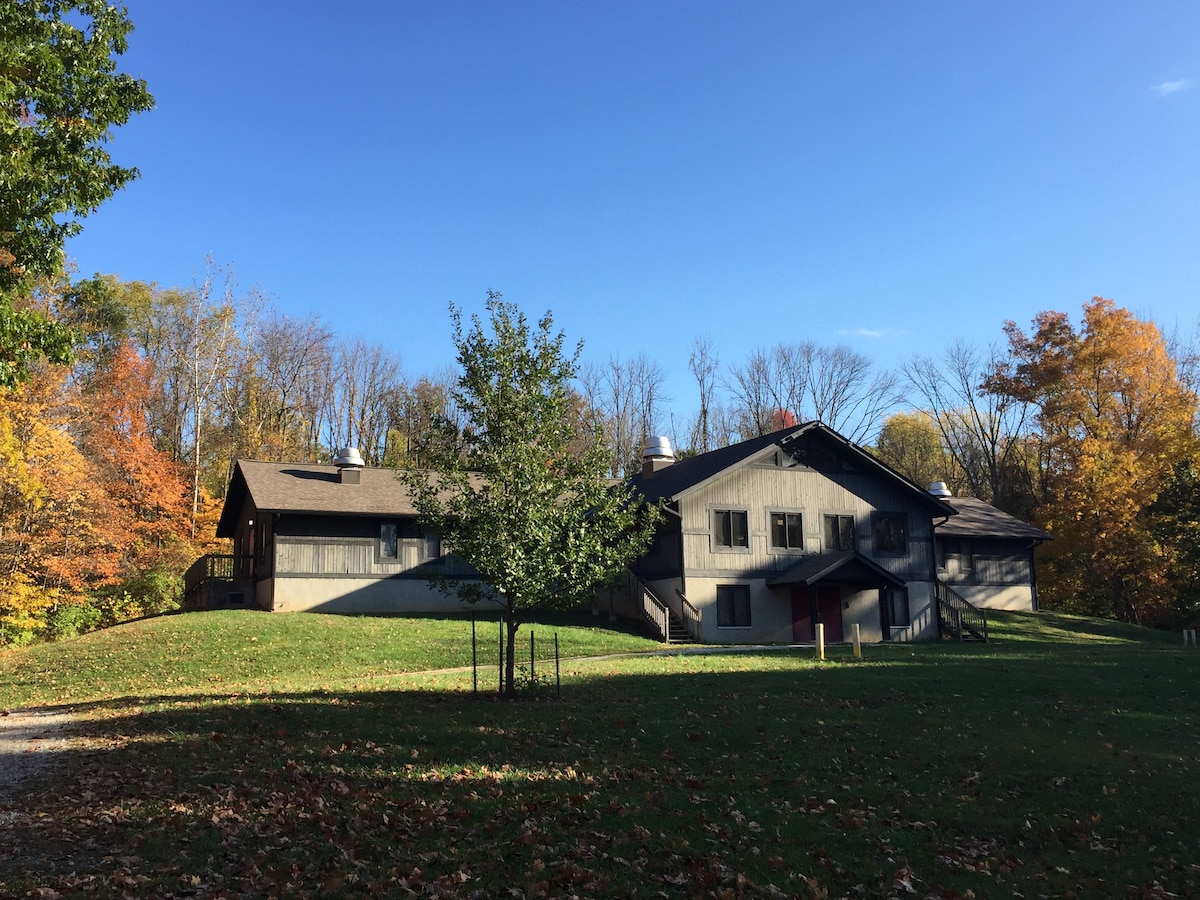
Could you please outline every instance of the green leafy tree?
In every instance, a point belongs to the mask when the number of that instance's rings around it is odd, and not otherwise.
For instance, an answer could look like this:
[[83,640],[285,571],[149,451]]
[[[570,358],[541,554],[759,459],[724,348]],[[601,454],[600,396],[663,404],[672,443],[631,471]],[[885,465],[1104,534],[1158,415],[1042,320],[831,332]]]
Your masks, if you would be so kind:
[[[604,440],[579,441],[580,418],[573,413],[574,395],[571,388],[582,344],[569,356],[563,353],[563,333],[555,333],[548,312],[533,329],[515,305],[504,302],[498,292],[488,292],[489,331],[478,316],[472,316],[470,330],[465,330],[460,310],[451,308],[460,374],[450,399],[467,424],[456,440],[432,441],[422,469],[402,469],[400,475],[412,492],[425,525],[439,530],[453,552],[474,566],[485,581],[446,581],[443,588],[467,601],[497,600],[505,610],[507,646],[506,692],[515,691],[515,638],[523,618],[533,610],[564,610],[592,600],[600,586],[613,583],[650,542],[658,513],[626,487],[609,488],[603,478],[610,465]],[[449,432],[455,424],[444,418],[440,426]]]
[[64,241],[81,230],[80,220],[138,175],[137,170],[115,165],[102,145],[110,139],[112,127],[124,124],[133,113],[149,109],[154,102],[144,83],[116,70],[115,57],[125,52],[131,25],[125,9],[101,0],[5,0],[0,5],[0,387],[10,388],[28,377],[31,364],[43,356],[59,364],[71,360],[72,332],[26,301],[35,281],[62,271]]

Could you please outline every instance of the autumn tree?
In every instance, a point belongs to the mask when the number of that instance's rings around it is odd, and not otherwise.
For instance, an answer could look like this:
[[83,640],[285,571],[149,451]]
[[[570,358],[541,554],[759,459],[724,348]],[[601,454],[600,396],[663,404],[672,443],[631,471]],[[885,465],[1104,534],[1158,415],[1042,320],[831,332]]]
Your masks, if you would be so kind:
[[448,582],[446,588],[468,602],[496,599],[504,609],[507,643],[505,690],[511,695],[515,689],[515,638],[522,620],[533,611],[567,609],[594,599],[596,589],[620,576],[629,562],[649,545],[656,515],[626,488],[606,489],[604,479],[610,463],[602,440],[596,439],[581,456],[571,451],[579,436],[572,387],[581,346],[568,355],[548,313],[532,327],[517,307],[490,291],[486,304],[488,323],[473,315],[468,330],[458,309],[451,309],[460,372],[451,400],[465,417],[464,454],[433,451],[427,458],[428,471],[410,468],[399,470],[426,525],[440,532],[454,552],[475,567],[485,581]]
[[9,387],[30,377],[31,365],[41,356],[59,364],[69,361],[73,336],[70,329],[24,301],[34,280],[62,272],[64,241],[81,230],[80,220],[138,175],[137,170],[115,165],[104,147],[114,127],[124,124],[133,114],[151,108],[153,100],[144,83],[116,70],[116,58],[126,51],[131,24],[124,9],[102,0],[8,0],[0,5],[0,387]]
[[875,456],[917,484],[926,487],[937,481],[944,481],[957,496],[965,492],[966,484],[962,472],[944,446],[941,433],[932,415],[925,411],[898,412],[887,418],[872,449]]
[[1143,513],[1169,482],[1178,463],[1195,455],[1197,438],[1191,427],[1196,413],[1197,396],[1182,385],[1159,328],[1106,299],[1096,298],[1084,305],[1082,326],[1077,330],[1063,312],[1040,312],[1029,335],[1010,322],[1006,326],[1010,352],[985,383],[989,392],[1035,406],[1048,496],[1038,512],[1039,523],[1056,538],[1045,549],[1044,597],[1049,605],[1133,621],[1160,622],[1170,615],[1162,555]]

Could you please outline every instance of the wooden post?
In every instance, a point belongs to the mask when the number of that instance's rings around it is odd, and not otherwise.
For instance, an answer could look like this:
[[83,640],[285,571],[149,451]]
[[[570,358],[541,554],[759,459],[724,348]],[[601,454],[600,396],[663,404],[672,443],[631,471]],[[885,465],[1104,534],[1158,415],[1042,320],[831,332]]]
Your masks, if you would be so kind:
[[473,694],[477,694],[478,690],[478,672],[477,667],[478,663],[477,654],[476,631],[476,617],[474,612],[472,612],[472,663],[473,685]]
[[534,656],[534,632],[531,628],[530,633],[530,682],[535,683]]
[[555,652],[555,664],[556,686],[556,698],[561,696],[561,681],[559,655],[559,645],[557,632],[556,631],[554,636]]
[[821,661],[825,660],[825,650],[824,627],[823,623],[817,623],[815,626],[816,648],[816,658]]
[[853,626],[853,656],[856,658],[862,658],[861,640],[860,625],[856,622]]

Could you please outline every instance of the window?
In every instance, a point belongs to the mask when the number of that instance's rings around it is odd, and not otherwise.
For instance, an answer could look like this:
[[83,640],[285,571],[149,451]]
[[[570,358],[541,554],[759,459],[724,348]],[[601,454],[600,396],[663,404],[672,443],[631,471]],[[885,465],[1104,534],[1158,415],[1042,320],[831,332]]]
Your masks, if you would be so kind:
[[907,545],[905,515],[892,513],[875,513],[873,517],[873,541],[875,553],[897,555],[907,553]]
[[750,590],[748,585],[717,585],[717,625],[721,628],[747,628],[751,626],[750,605]]
[[769,517],[770,521],[771,547],[777,550],[789,550],[800,551],[804,549],[802,515],[797,513],[771,512]]
[[938,547],[941,557],[939,568],[949,575],[969,574],[973,568],[972,561],[973,556],[971,542],[967,540],[946,539],[938,542]]
[[443,554],[441,539],[438,533],[430,529],[424,529],[422,537],[422,548],[423,558],[428,559],[435,559],[440,558]]
[[882,599],[885,606],[884,612],[886,616],[888,627],[905,627],[911,624],[908,593],[907,588],[888,587],[881,589],[885,595]]
[[854,520],[852,516],[844,515],[824,515],[824,529],[825,549],[830,550],[855,550],[854,529]]
[[717,548],[735,549],[748,548],[748,521],[747,512],[743,510],[714,510],[714,543]]
[[380,523],[380,535],[379,554],[381,559],[397,559],[398,555],[398,536],[396,523]]

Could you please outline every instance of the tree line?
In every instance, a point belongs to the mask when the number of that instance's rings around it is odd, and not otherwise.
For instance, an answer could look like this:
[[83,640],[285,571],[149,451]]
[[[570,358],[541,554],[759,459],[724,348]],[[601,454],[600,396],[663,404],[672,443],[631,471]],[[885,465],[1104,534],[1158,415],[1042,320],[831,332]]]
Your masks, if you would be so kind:
[[[15,0],[0,6],[0,581],[0,644],[77,631],[171,605],[187,562],[214,546],[214,522],[232,462],[239,457],[302,462],[326,462],[339,447],[356,445],[370,464],[411,468],[458,453],[470,464],[472,422],[453,400],[460,375],[450,369],[410,377],[395,349],[334,334],[317,316],[288,317],[257,290],[240,292],[232,273],[210,261],[191,288],[165,288],[103,276],[74,280],[65,271],[63,245],[86,216],[139,173],[108,158],[111,130],[154,105],[145,83],[116,70],[133,26],[124,10],[96,0]],[[997,348],[957,344],[888,372],[849,347],[804,341],[764,344],[741,359],[723,362],[712,339],[694,338],[687,365],[695,386],[695,412],[680,417],[665,392],[667,372],[645,353],[582,364],[562,408],[578,435],[572,453],[604,452],[612,477],[635,472],[645,438],[666,433],[683,454],[704,452],[805,419],[820,419],[921,485],[939,479],[1046,529],[1056,538],[1040,548],[1041,595],[1049,606],[1159,625],[1197,624],[1200,613],[1200,474],[1197,402],[1200,372],[1195,340],[1176,340],[1107,299],[1086,302],[1078,326],[1064,312],[1042,312],[1027,330],[1010,321]]]

